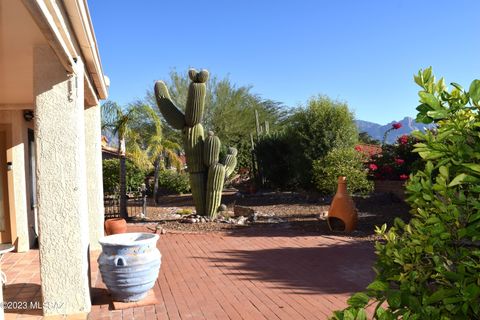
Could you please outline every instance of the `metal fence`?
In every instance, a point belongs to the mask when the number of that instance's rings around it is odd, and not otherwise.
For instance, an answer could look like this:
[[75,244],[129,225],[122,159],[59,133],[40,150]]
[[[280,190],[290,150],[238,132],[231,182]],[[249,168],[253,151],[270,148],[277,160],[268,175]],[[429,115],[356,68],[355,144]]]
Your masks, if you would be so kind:
[[[145,199],[141,192],[137,192],[133,193],[127,193],[127,212],[129,218],[141,216],[143,209]],[[104,197],[105,219],[114,218],[120,217],[120,198],[118,194],[105,194]]]

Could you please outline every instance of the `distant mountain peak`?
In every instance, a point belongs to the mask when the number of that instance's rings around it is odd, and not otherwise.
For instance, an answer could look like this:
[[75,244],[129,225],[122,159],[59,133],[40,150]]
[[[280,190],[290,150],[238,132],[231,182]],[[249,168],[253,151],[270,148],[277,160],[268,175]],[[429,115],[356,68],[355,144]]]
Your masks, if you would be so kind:
[[412,131],[417,130],[424,131],[426,127],[431,127],[431,126],[416,122],[414,118],[407,116],[399,121],[393,121],[387,124],[383,125],[377,123],[361,120],[356,120],[357,127],[359,132],[366,132],[373,138],[382,141],[384,134],[387,130],[391,128],[394,123],[401,123],[402,127],[396,130],[389,132],[386,143],[395,143],[398,137],[406,134],[410,134]]

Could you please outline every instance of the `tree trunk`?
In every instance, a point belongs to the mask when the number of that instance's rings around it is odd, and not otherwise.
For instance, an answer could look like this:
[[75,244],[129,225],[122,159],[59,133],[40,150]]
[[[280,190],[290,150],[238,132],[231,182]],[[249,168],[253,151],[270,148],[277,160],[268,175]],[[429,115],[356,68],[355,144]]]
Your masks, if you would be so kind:
[[128,217],[127,206],[126,182],[126,167],[125,144],[125,139],[120,139],[119,144],[120,144],[119,149],[120,173],[119,171],[120,183],[120,206],[119,208],[120,212],[120,216],[125,219],[129,218]]
[[160,156],[155,160],[154,165],[154,183],[153,194],[154,200],[156,207],[158,204],[158,193],[159,183],[158,181],[161,164],[161,156]]

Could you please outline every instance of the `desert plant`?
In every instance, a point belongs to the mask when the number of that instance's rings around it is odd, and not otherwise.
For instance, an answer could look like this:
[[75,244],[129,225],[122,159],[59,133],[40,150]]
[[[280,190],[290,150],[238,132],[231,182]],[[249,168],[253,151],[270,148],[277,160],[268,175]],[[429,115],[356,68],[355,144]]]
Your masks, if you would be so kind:
[[307,188],[312,187],[312,165],[313,161],[323,158],[334,148],[353,148],[357,142],[358,136],[357,128],[355,124],[353,114],[349,111],[348,106],[344,103],[332,100],[324,96],[319,96],[308,101],[307,107],[297,110],[289,119],[287,133],[294,145],[293,154],[295,174],[295,179],[298,180],[301,186]]
[[339,176],[347,176],[347,185],[349,193],[354,193],[367,194],[372,191],[373,186],[372,182],[368,180],[368,174],[365,168],[365,156],[352,148],[335,148],[330,151],[323,159],[313,161],[313,179],[315,187],[320,193],[327,194],[334,194],[337,188],[337,181]]
[[168,193],[181,194],[190,192],[190,188],[189,179],[187,174],[174,171],[170,170],[164,170],[159,172],[158,177],[158,189]]
[[190,184],[197,214],[212,217],[216,216],[217,210],[220,205],[224,181],[235,169],[237,162],[236,156],[238,151],[234,148],[229,149],[222,165],[219,161],[221,143],[219,138],[210,131],[207,137],[204,136],[204,130],[201,123],[203,115],[207,81],[209,74],[205,69],[199,72],[193,69],[189,69],[190,82],[185,109],[185,113],[178,108],[171,99],[166,84],[162,81],[157,81],[154,88],[156,100],[160,111],[171,127],[182,131],[188,171],[190,176]]
[[[104,192],[109,193],[119,193],[120,191],[119,167],[120,163],[119,159],[107,159],[102,161],[103,167],[103,180]],[[125,162],[125,191],[137,191],[141,185],[145,182],[146,172],[136,166],[133,162],[127,159]]]
[[414,132],[415,137],[420,140],[415,149],[425,162],[424,169],[411,176],[407,185],[408,201],[411,205],[413,217],[408,225],[398,219],[388,231],[385,225],[377,230],[384,240],[376,243],[377,261],[375,265],[376,279],[367,287],[367,291],[353,295],[348,302],[350,306],[346,309],[335,313],[334,319],[366,319],[366,307],[370,302],[376,305],[374,319],[480,319],[480,241],[480,166],[479,162],[480,138],[478,131],[480,124],[480,80],[473,80],[468,91],[452,82],[453,89],[448,91],[442,77],[437,83],[429,67],[414,77],[416,83],[421,86],[417,120],[426,123],[436,122],[436,131]]
[[287,189],[295,187],[295,170],[294,166],[295,162],[292,156],[295,146],[285,133],[280,132],[261,136],[255,144],[255,158],[258,163],[259,168],[265,181],[266,186],[277,189]]
[[[205,132],[212,131],[221,139],[222,145],[235,146],[238,150],[237,159],[239,167],[248,168],[251,172],[251,154],[250,133],[255,130],[255,123],[252,119],[253,111],[257,110],[262,121],[268,121],[271,129],[275,130],[280,127],[288,114],[289,110],[280,103],[263,98],[254,93],[251,86],[238,86],[227,78],[220,78],[211,75],[206,83],[205,101],[202,124]],[[176,102],[178,107],[183,111],[187,103],[187,96],[190,80],[187,72],[180,72],[173,70],[166,84],[172,100]],[[169,126],[168,122],[163,126],[164,138],[182,144],[181,132]],[[150,90],[147,94],[146,101],[151,105],[157,104],[154,91]]]

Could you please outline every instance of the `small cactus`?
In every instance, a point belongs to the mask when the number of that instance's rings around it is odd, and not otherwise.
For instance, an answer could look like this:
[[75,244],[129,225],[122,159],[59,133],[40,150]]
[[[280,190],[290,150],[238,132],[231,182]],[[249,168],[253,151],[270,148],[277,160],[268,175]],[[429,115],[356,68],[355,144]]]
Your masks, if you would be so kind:
[[206,85],[209,75],[207,69],[198,72],[194,69],[190,69],[188,74],[191,81],[188,92],[185,114],[179,109],[171,99],[167,87],[163,81],[156,81],[154,90],[157,102],[160,111],[169,125],[178,130],[182,130],[184,146],[193,198],[197,214],[204,215],[214,218],[220,206],[223,187],[225,179],[234,172],[237,162],[237,149],[229,148],[224,164],[219,163],[219,156],[221,144],[219,139],[212,131],[205,137],[203,127],[201,123],[203,115],[206,90]]

